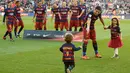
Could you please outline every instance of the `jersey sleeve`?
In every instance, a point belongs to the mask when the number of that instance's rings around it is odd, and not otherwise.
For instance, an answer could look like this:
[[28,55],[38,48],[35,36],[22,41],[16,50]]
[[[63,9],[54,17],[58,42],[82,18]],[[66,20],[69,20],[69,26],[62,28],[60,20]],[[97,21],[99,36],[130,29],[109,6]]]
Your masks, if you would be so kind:
[[120,27],[117,27],[117,32],[120,33],[121,33]]
[[5,13],[3,17],[3,22],[5,22],[5,20],[7,13],[7,9],[4,10]]
[[86,16],[86,20],[87,20],[92,17],[93,11],[89,12]]
[[62,52],[63,52],[63,46],[61,46],[59,50]]
[[82,48],[78,47],[74,47],[76,46],[72,44],[73,46],[73,50],[76,51],[80,50]]
[[35,6],[34,11],[36,14],[36,8]]

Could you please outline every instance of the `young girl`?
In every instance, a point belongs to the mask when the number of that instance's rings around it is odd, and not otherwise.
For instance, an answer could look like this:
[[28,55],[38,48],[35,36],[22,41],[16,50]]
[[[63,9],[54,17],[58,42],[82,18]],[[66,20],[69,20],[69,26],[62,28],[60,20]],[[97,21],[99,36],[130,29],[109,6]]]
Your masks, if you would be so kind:
[[66,35],[65,33],[65,39],[66,43],[61,46],[60,50],[63,54],[63,60],[65,68],[65,73],[71,73],[71,70],[75,67],[74,56],[74,51],[77,51],[81,49],[81,47],[76,48],[74,44],[71,43],[71,42],[73,39],[73,35],[71,33],[67,33]]
[[119,58],[118,52],[118,48],[122,47],[123,46],[121,33],[119,25],[119,22],[117,18],[112,18],[111,22],[112,20],[112,22],[110,26],[104,29],[110,29],[111,31],[111,39],[109,43],[108,42],[108,47],[113,48],[114,48],[114,56],[111,58]]

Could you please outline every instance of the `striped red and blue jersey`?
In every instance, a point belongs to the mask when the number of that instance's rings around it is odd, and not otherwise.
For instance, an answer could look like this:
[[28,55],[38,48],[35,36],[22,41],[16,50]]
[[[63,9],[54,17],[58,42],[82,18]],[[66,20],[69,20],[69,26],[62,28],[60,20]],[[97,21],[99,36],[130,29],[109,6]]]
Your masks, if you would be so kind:
[[95,29],[95,25],[94,27],[95,21],[99,18],[101,18],[101,14],[100,14],[96,16],[94,15],[94,11],[92,11],[88,13],[86,17],[86,19],[87,21],[89,17],[91,19],[90,24],[90,30],[91,30]]
[[108,25],[108,29],[110,29],[111,33],[111,39],[115,39],[115,38],[119,37],[120,32],[121,34],[120,27],[118,26],[114,27],[110,25],[109,27]]
[[78,6],[71,6],[70,9],[72,13],[71,20],[78,20],[80,19],[76,17],[79,16],[81,11],[82,11],[82,8]]
[[64,8],[62,8],[64,7],[60,8],[61,20],[59,21],[63,22],[67,22],[68,20],[68,13],[70,9],[68,7]]
[[44,19],[46,11],[46,9],[42,7],[36,7],[34,11],[35,11],[36,17],[36,22],[42,22]]
[[[82,17],[79,18],[84,20],[87,12],[87,8],[85,4],[80,5],[78,6],[82,8],[83,11],[84,9],[84,13],[80,16]],[[81,10],[80,14],[82,12]]]
[[74,62],[74,51],[77,51],[81,49],[80,47],[76,48],[74,44],[70,43],[66,43],[62,45],[60,49],[60,50],[63,54],[63,59],[62,57],[63,62]]
[[15,17],[15,12],[14,8],[9,8],[5,9],[5,17],[7,18],[8,22],[13,21],[14,21]]
[[21,14],[20,7],[16,6],[14,8],[16,16],[17,19],[20,20],[21,20]]
[[52,10],[50,10],[54,13],[52,14],[55,14],[55,21],[60,21],[59,12],[60,12],[60,8],[52,8]]

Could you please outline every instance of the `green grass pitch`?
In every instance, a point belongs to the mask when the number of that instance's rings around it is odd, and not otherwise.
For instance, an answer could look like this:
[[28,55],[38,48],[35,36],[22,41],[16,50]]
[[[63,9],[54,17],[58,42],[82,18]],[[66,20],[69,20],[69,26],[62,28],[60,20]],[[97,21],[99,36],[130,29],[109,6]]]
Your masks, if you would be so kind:
[[[0,73],[64,73],[64,66],[62,62],[62,54],[59,50],[59,47],[65,42],[61,42],[42,40],[24,40],[21,38],[15,39],[15,42],[10,42],[9,39],[5,40],[1,39],[4,34],[6,30],[6,26],[1,24],[0,25]],[[88,49],[88,53],[87,53],[90,58],[90,60],[81,60],[81,50],[76,52],[75,51],[75,56],[76,66],[73,70],[72,73],[129,73],[130,71],[130,32],[130,20],[120,20],[120,25],[123,37],[124,46],[120,49],[119,50],[119,54],[120,58],[118,59],[111,59],[111,57],[113,54],[113,49],[108,48],[107,45],[107,44],[110,39],[110,31],[108,30],[104,30],[103,27],[99,21],[96,22],[97,38],[98,45],[99,47],[99,51],[103,58],[99,59],[98,59],[94,57],[94,53],[91,40],[90,42],[89,40]],[[23,17],[24,25],[25,23],[25,28],[23,29],[34,29],[34,24],[32,21],[32,17]],[[47,26],[49,30],[54,30],[53,27],[53,23],[48,19],[49,22],[48,22]],[[105,19],[105,24],[108,25],[110,24],[110,19]],[[83,43],[75,43],[76,46],[79,46]]]

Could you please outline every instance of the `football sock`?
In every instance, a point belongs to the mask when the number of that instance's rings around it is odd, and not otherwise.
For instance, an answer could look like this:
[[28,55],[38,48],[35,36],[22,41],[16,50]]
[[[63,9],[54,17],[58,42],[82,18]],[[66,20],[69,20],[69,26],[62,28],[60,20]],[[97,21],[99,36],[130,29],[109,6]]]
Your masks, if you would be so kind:
[[15,36],[17,36],[17,27],[15,27],[14,32]]
[[20,34],[23,28],[22,26],[19,30],[18,35]]
[[10,39],[12,39],[12,33],[10,31],[9,34]]
[[8,31],[7,31],[4,36],[5,37],[8,35]]
[[83,46],[83,56],[87,55],[86,54],[87,46],[87,44],[83,44],[82,48]]
[[118,55],[118,48],[115,48],[114,50],[114,54],[117,55]]
[[93,47],[96,55],[97,53],[98,55],[98,48],[97,43],[93,43]]

